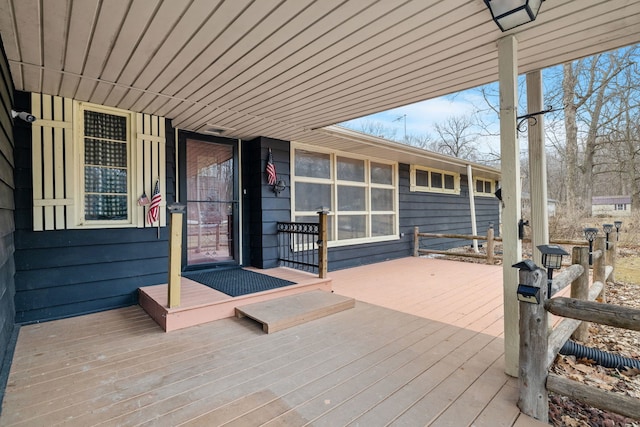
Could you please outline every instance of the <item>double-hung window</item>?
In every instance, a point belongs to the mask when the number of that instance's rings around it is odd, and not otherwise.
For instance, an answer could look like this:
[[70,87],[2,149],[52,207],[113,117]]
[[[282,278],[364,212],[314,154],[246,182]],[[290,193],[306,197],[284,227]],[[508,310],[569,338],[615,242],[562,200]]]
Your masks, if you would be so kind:
[[328,224],[328,234],[331,246],[393,239],[397,238],[398,223],[397,200],[397,165],[393,163],[355,156],[345,153],[321,152],[296,146],[293,151],[293,217],[296,222],[317,222],[317,210],[323,209],[329,211]]

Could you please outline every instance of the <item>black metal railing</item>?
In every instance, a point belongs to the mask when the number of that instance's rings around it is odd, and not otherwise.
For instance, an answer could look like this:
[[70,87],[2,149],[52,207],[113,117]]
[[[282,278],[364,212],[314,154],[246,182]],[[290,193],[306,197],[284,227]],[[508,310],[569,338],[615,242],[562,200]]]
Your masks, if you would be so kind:
[[319,252],[320,228],[318,223],[277,222],[278,240],[278,257],[280,265],[297,269],[313,273],[319,273]]

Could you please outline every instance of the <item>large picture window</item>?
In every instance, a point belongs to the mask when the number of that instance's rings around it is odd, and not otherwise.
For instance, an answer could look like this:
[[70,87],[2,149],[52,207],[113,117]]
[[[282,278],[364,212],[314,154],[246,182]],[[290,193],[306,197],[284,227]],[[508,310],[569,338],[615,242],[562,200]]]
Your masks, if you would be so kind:
[[81,199],[81,221],[85,224],[127,224],[131,223],[131,113],[96,107],[84,106],[80,109],[81,155],[81,176],[80,183]]
[[386,162],[339,153],[319,152],[301,147],[294,147],[292,160],[294,173],[292,178],[294,220],[301,222],[317,222],[317,211],[324,209],[329,211],[328,230],[330,245],[350,244],[393,239],[397,238],[397,167],[395,163]]

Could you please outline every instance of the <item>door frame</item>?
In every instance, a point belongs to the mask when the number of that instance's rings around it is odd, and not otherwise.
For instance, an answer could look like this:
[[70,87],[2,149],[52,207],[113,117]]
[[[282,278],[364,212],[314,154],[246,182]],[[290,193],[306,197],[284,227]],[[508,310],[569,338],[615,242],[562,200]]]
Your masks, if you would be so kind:
[[183,130],[178,130],[178,144],[177,151],[176,168],[179,192],[179,203],[186,207],[187,203],[187,178],[186,174],[187,144],[187,140],[190,139],[208,143],[213,143],[231,146],[233,151],[233,172],[234,176],[233,195],[233,201],[235,205],[232,225],[233,231],[232,239],[234,240],[233,251],[233,259],[229,261],[196,265],[188,265],[187,262],[187,221],[183,220],[182,231],[182,271],[189,271],[242,265],[242,199],[240,196],[241,180],[240,171],[240,140],[202,134]]

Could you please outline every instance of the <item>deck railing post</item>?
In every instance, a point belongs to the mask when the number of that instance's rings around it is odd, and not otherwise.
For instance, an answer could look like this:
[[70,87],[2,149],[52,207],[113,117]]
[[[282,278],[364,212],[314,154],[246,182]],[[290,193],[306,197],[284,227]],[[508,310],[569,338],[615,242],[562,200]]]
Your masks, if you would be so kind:
[[328,238],[327,227],[327,219],[328,211],[318,211],[319,219],[319,225],[318,248],[318,270],[319,278],[327,278],[328,262],[327,239]]
[[494,233],[493,224],[491,224],[488,229],[487,232],[486,254],[487,256],[487,264],[492,265],[494,264],[494,249],[495,245],[494,238]]
[[[571,298],[583,300],[588,300],[589,288],[589,267],[588,263],[589,259],[589,252],[588,247],[574,247],[572,251],[572,264],[578,264],[582,266],[584,270],[582,274],[575,279],[571,284],[571,290],[570,294]],[[572,335],[573,338],[579,341],[585,342],[589,337],[588,328],[588,322],[582,322],[576,329]]]
[[[605,260],[606,256],[605,252],[606,252],[605,246],[606,246],[604,235],[596,238],[594,244],[594,252],[601,251],[601,256],[593,260],[593,282],[601,282],[606,285],[605,270],[606,265]],[[600,295],[602,302],[606,302],[606,286],[602,286],[604,287]]]
[[178,205],[170,207],[171,216],[169,242],[169,252],[168,269],[169,273],[168,282],[168,308],[180,307],[181,281],[181,267],[182,245],[182,234],[183,212],[182,207]]
[[611,240],[608,244],[608,249],[606,250],[606,254],[605,265],[611,266],[613,270],[611,272],[607,280],[608,281],[615,282],[615,269],[617,253],[617,243]]
[[419,227],[415,226],[417,227],[414,227],[414,240],[413,255],[414,257],[418,257],[419,255]]
[[546,361],[548,349],[548,314],[544,307],[544,302],[547,298],[547,274],[542,268],[536,268],[535,270],[519,269],[519,284],[539,288],[540,303],[533,303],[520,301],[519,306],[520,315],[519,326],[520,343],[519,352],[519,395],[518,406],[523,413],[546,423],[548,422],[548,413],[549,409],[546,385],[547,371]]

